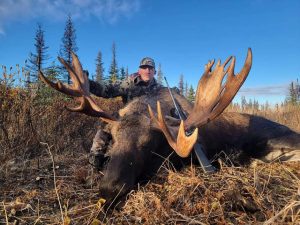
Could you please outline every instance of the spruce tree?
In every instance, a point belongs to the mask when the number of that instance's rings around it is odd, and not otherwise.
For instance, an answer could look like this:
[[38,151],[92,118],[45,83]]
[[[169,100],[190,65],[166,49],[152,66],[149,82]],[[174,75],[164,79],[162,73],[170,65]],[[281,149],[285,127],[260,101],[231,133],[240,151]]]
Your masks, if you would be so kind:
[[189,89],[189,90],[188,94],[187,99],[192,102],[195,100],[195,91],[192,85],[191,85]]
[[181,74],[179,78],[179,82],[178,87],[181,95],[184,95],[184,81],[183,74]]
[[298,103],[300,100],[300,85],[298,80],[297,78],[295,85],[295,90],[297,101]]
[[161,68],[161,64],[159,63],[157,71],[157,83],[163,85],[163,73]]
[[[43,87],[38,90],[38,96],[40,97],[35,100],[40,104],[46,104],[51,102],[55,99],[53,97],[58,95],[58,94],[54,89],[49,87],[43,83],[41,81],[42,86]],[[57,79],[59,75],[60,71],[60,70],[59,66],[56,65],[54,61],[53,61],[51,65],[44,70],[44,74],[46,75],[49,80],[53,81]]]
[[259,109],[259,104],[258,100],[255,100],[254,98],[254,104],[253,102],[254,108],[254,110],[258,111]]
[[58,79],[59,73],[59,66],[55,64],[54,60],[49,67],[48,66],[45,72],[45,75],[46,73],[48,79],[53,81],[57,79]]
[[287,99],[287,103],[294,105],[298,102],[299,98],[298,96],[299,92],[298,93],[299,85],[297,83],[291,82],[289,86]]
[[184,95],[187,99],[188,93],[188,83],[186,81],[185,86],[185,91]]
[[241,96],[241,107],[243,111],[247,108],[247,101],[245,97],[246,96]]
[[266,101],[265,104],[265,109],[266,111],[270,109],[270,105],[268,101]]
[[248,106],[249,109],[253,109],[253,105],[252,100],[250,97],[247,107]]
[[112,60],[109,72],[109,82],[111,83],[115,83],[119,78],[118,72],[119,72],[116,59],[116,47],[114,42],[113,41],[112,50]]
[[126,68],[126,74],[125,72],[126,79],[129,77],[128,66]]
[[96,59],[96,70],[95,81],[99,82],[103,80],[104,80],[104,71],[102,59],[102,55],[101,51],[99,51]]
[[[72,63],[72,59],[71,52],[77,53],[78,48],[76,44],[76,31],[72,21],[71,15],[68,15],[68,16],[65,27],[64,34],[62,38],[62,43],[60,49],[60,57],[62,57],[66,62],[70,64]],[[69,84],[70,84],[70,77],[65,68],[66,67],[61,67],[63,75],[63,79]]]
[[121,67],[120,72],[120,80],[122,80],[126,79],[126,72],[124,67]]
[[26,68],[29,74],[28,73],[27,81],[29,87],[31,83],[36,83],[38,80],[38,72],[43,69],[43,65],[48,58],[49,58],[46,52],[48,48],[45,44],[44,35],[44,31],[41,24],[37,24],[37,28],[35,36],[35,42],[34,47],[35,45],[35,51],[34,53],[30,52],[29,58],[27,62],[30,63],[26,65]]

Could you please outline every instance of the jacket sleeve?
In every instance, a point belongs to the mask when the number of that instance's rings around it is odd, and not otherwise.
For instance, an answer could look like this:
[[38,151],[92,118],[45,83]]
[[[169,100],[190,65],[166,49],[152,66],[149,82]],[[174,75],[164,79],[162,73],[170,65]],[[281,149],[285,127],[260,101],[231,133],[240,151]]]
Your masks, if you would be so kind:
[[91,93],[99,97],[103,97],[105,88],[105,86],[101,81],[101,83],[93,81],[94,80],[89,80],[90,90]]
[[120,81],[115,82],[117,83],[111,84],[106,84],[103,82],[97,82],[90,80],[89,79],[90,87],[90,92],[95,95],[99,97],[107,98],[111,98],[119,96],[126,97],[131,86],[131,82],[128,78],[128,80]]

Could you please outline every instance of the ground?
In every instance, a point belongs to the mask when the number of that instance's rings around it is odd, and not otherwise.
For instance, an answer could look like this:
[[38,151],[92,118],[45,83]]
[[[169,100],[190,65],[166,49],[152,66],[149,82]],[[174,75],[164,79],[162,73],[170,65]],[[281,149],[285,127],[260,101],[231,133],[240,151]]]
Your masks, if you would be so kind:
[[[223,155],[217,160],[221,168],[217,173],[209,175],[203,173],[200,167],[192,164],[180,171],[175,171],[171,163],[166,161],[155,176],[146,184],[139,185],[120,202],[110,206],[103,207],[105,202],[98,190],[102,174],[94,171],[88,163],[87,154],[91,145],[93,136],[97,129],[97,119],[70,112],[62,108],[63,104],[61,99],[56,101],[35,107],[33,102],[12,105],[10,109],[3,112],[0,145],[1,149],[0,182],[0,224],[178,224],[300,224],[300,163],[277,163],[264,164],[257,161],[246,167],[235,167],[229,156]],[[112,104],[116,109],[122,105],[118,99],[100,103],[111,110]],[[288,123],[291,120],[284,118]]]

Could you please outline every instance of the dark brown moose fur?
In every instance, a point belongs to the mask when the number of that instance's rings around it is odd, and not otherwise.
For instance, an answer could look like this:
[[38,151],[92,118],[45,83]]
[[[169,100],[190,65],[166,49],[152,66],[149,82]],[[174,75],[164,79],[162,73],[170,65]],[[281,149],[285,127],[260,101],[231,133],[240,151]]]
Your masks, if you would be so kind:
[[[150,96],[143,96],[135,99],[129,103],[119,111],[120,117],[120,122],[111,125],[111,131],[113,143],[108,152],[110,159],[104,172],[104,176],[101,182],[100,193],[104,198],[110,200],[117,196],[121,196],[133,188],[146,174],[150,174],[156,171],[158,167],[162,164],[165,158],[172,153],[172,158],[168,158],[176,165],[180,165],[179,158],[168,146],[162,133],[156,129],[150,118],[147,107],[148,103],[153,109],[156,109],[156,102],[160,100],[162,109],[164,115],[172,116],[171,112],[174,107],[168,91],[165,87]],[[209,158],[222,151],[229,152],[236,149],[240,154],[240,163],[247,163],[251,157],[260,159],[267,162],[277,159],[281,156],[281,161],[296,160],[300,160],[300,134],[297,133],[284,126],[261,117],[246,114],[225,112],[216,119],[200,128],[199,133],[199,139],[206,151]],[[192,104],[179,94],[174,93],[176,99],[187,114],[192,110]]]

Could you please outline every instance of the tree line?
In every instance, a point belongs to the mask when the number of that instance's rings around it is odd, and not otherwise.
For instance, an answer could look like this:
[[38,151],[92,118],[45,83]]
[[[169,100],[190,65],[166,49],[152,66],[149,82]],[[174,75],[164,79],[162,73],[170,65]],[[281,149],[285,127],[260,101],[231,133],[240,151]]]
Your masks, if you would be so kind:
[[[70,77],[66,70],[64,66],[57,66],[54,61],[50,66],[44,68],[45,63],[49,59],[49,55],[47,53],[48,47],[45,43],[44,31],[41,24],[38,23],[35,36],[35,44],[34,42],[35,49],[34,53],[30,52],[28,60],[26,60],[26,67],[28,74],[26,82],[28,86],[31,86],[38,83],[38,71],[42,70],[51,78],[58,78],[69,84],[71,83]],[[125,79],[128,75],[128,67],[118,67],[116,56],[116,46],[114,42],[112,45],[112,59],[107,76],[105,76],[103,63],[102,58],[102,52],[99,50],[95,60],[96,70],[89,78],[99,82],[106,80],[113,83],[117,80],[121,79]],[[72,64],[72,59],[71,52],[77,53],[78,49],[76,41],[76,30],[73,23],[71,16],[69,15],[66,21],[64,32],[61,42],[59,53],[59,57],[65,60],[67,63]],[[88,71],[85,72],[89,75]]]
[[[54,60],[50,66],[45,66],[49,56],[47,52],[48,48],[45,42],[45,32],[40,23],[38,23],[35,35],[34,42],[35,51],[29,53],[28,61],[26,59],[26,66],[27,74],[25,83],[28,88],[33,87],[39,88],[41,84],[38,78],[38,73],[41,69],[51,79],[55,79],[57,78],[69,84],[71,83],[70,77],[64,66],[57,66]],[[98,51],[95,61],[95,70],[89,78],[98,82],[103,82],[114,83],[118,80],[122,80],[128,78],[129,75],[128,70],[128,66],[119,67],[117,62],[116,49],[116,45],[114,41],[112,44],[112,57],[108,72],[106,75],[101,50]],[[63,58],[67,63],[72,64],[72,59],[71,52],[77,53],[78,49],[76,41],[76,30],[71,15],[68,15],[65,26],[59,52],[59,57]],[[188,86],[187,82],[184,83],[182,74],[180,74],[178,88],[181,94],[188,98],[190,101],[194,101],[195,95],[194,89],[192,85]],[[157,76],[156,78],[158,83],[164,85],[163,73],[161,65],[159,62],[157,69]],[[89,71],[85,72],[89,75]]]
[[[70,77],[64,66],[57,66],[54,61],[50,66],[44,68],[45,62],[50,59],[47,53],[48,47],[45,43],[44,31],[41,24],[37,24],[36,34],[34,40],[35,51],[30,53],[28,59],[26,62],[26,71],[27,69],[26,84],[28,88],[33,86],[39,88],[40,84],[38,77],[38,71],[43,70],[46,75],[51,79],[59,78],[70,85]],[[119,67],[117,62],[116,51],[116,45],[113,41],[112,46],[112,57],[108,72],[105,74],[104,64],[102,58],[102,52],[99,50],[95,60],[95,64],[96,68],[89,78],[98,82],[102,82],[115,83],[116,81],[126,79],[129,75],[128,70],[128,66]],[[76,42],[76,31],[70,14],[68,15],[65,26],[64,33],[62,38],[59,52],[59,56],[64,59],[67,63],[71,64],[72,62],[71,52],[77,53],[78,49]],[[195,100],[195,90],[192,84],[188,84],[184,79],[184,75],[180,74],[177,88],[178,88],[181,95],[185,96],[188,100],[193,101]],[[300,104],[300,86],[298,80],[295,82],[291,82],[289,86],[288,92],[285,103],[294,104],[292,105]],[[157,83],[164,85],[163,73],[161,68],[161,64],[159,62],[157,70]],[[254,102],[249,102],[252,108],[258,108],[259,103],[254,100]],[[251,107],[245,103],[245,98],[241,102],[242,107]],[[85,72],[89,75],[88,71]]]
[[277,111],[279,108],[283,108],[287,106],[300,106],[300,85],[298,79],[296,81],[292,81],[289,85],[288,92],[284,101],[285,102],[278,103],[271,107],[271,105],[267,100],[263,103],[259,103],[259,101],[255,99],[251,99],[251,98],[247,100],[245,96],[241,96],[241,98],[240,103],[231,103],[229,107],[227,107],[235,110],[233,111],[249,111],[249,110],[254,112],[257,111],[267,111],[271,109],[271,108],[275,108]]
[[297,80],[290,83],[288,90],[288,94],[285,101],[287,102],[285,103],[288,103],[292,105],[300,105],[300,85],[298,79]]

